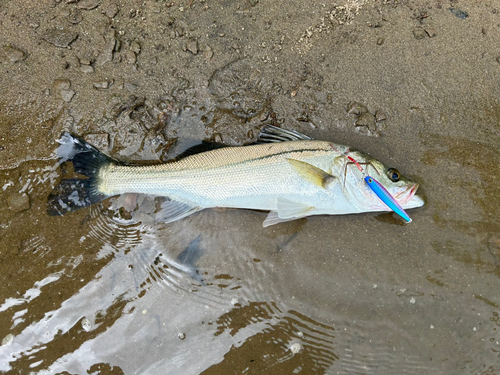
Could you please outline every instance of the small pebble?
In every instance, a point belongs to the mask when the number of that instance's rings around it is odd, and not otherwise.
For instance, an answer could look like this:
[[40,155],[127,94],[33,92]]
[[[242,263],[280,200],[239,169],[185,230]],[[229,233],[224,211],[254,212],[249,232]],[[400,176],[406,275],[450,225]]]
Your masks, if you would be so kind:
[[83,20],[83,16],[79,13],[75,13],[68,16],[68,21],[73,24],[77,24],[81,22]]
[[387,119],[387,118],[384,112],[382,112],[378,110],[375,113],[375,117],[377,122],[383,121]]
[[63,89],[60,94],[61,94],[62,99],[66,102],[70,102],[74,96],[75,95],[75,91],[67,89]]
[[88,65],[81,65],[80,70],[81,72],[85,73],[89,74],[87,73],[92,73],[94,72],[94,68],[92,66]]
[[294,344],[290,345],[290,348],[289,348],[293,355],[299,353],[302,348],[302,345],[299,343],[292,343]]
[[358,126],[357,125],[356,130],[359,134],[368,135],[372,134],[371,133],[369,129],[367,128],[369,127],[363,126]]
[[60,12],[60,14],[59,12],[60,17],[68,17],[70,14],[70,10],[67,8],[63,8]]
[[105,36],[106,42],[104,49],[99,53],[96,62],[97,65],[101,66],[113,60],[113,53],[115,49],[117,43],[116,36],[116,30],[109,28]]
[[27,56],[24,52],[9,45],[8,45],[1,47],[0,52],[5,58],[0,59],[2,60],[6,60],[13,64],[20,61],[24,60]]
[[377,41],[377,45],[381,45],[384,44],[384,38],[379,38]]
[[132,51],[136,54],[139,54],[141,51],[141,47],[139,43],[140,42],[134,41],[131,43],[130,50]]
[[190,40],[186,45],[187,50],[193,54],[193,55],[197,55],[199,50],[198,47],[198,41],[196,40]]
[[92,322],[91,324],[90,320],[85,317],[84,317],[81,322],[81,325],[84,331],[88,332],[90,331],[92,327]]
[[437,36],[437,33],[434,29],[426,28],[425,31],[429,37],[432,37],[430,38]]
[[469,16],[467,12],[465,11],[460,10],[455,8],[448,8],[452,14],[458,18],[463,20],[467,18]]
[[426,34],[425,30],[419,29],[415,29],[413,32],[415,40],[416,39],[421,39],[425,38]]
[[411,297],[409,302],[411,303],[409,304],[415,304],[416,303],[416,299],[413,297]]
[[204,56],[207,61],[210,61],[212,58],[214,54],[213,51],[210,46],[207,45],[205,48],[204,52]]
[[71,83],[69,80],[65,79],[58,79],[54,81],[52,85],[52,91],[60,91],[65,89],[69,89],[71,85]]
[[231,299],[231,304],[234,306],[239,303],[238,297],[237,299],[236,297]]
[[79,9],[90,10],[97,8],[100,4],[100,0],[83,0],[79,2],[77,6]]
[[375,116],[374,116],[370,113],[364,113],[360,115],[355,123],[356,126],[363,126],[368,128],[369,130],[374,131],[376,130],[375,120]]
[[110,4],[104,9],[103,13],[109,18],[113,18],[117,14],[119,10],[117,5],[115,4]]
[[214,133],[212,137],[213,141],[213,142],[218,143],[222,143],[223,141],[222,137],[220,133]]
[[432,325],[430,325],[430,329],[434,329],[435,327]]
[[133,51],[129,50],[125,53],[125,59],[128,64],[132,64],[131,65],[136,63],[136,55]]
[[26,193],[22,193],[22,194],[17,193],[8,197],[7,200],[9,205],[9,209],[12,211],[17,212],[21,212],[29,209],[30,207],[30,201],[29,197]]
[[42,35],[42,39],[56,46],[56,47],[65,48],[69,47],[74,40],[78,37],[78,34],[69,31],[57,29],[49,29]]
[[94,88],[100,90],[104,90],[109,88],[110,84],[110,82],[106,81],[103,81],[99,82],[94,82],[93,85]]
[[181,37],[184,36],[184,29],[180,27],[176,27],[175,29],[175,33],[177,37]]
[[348,106],[347,112],[350,114],[360,115],[368,112],[368,109],[363,104],[355,102],[351,102]]
[[184,332],[183,334],[182,332],[178,334],[178,338],[181,340],[184,340],[186,336]]
[[86,57],[81,57],[77,60],[79,60],[80,64],[86,65],[90,65],[92,63],[91,59],[90,59]]

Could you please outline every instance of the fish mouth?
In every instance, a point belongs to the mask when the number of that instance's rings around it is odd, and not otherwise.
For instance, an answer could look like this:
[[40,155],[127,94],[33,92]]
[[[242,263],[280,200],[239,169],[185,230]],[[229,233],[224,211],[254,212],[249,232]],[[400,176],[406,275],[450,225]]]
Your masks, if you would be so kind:
[[419,185],[417,184],[413,184],[403,191],[394,197],[404,208],[414,208],[423,206],[425,203],[421,197],[416,195]]

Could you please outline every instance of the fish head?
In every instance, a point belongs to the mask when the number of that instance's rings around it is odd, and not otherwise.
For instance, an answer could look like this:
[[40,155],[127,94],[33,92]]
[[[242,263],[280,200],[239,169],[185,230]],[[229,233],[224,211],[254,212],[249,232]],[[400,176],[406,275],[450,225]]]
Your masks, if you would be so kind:
[[365,154],[358,152],[350,152],[348,155],[363,167],[364,174],[353,164],[348,163],[346,166],[345,177],[345,186],[348,193],[356,203],[357,206],[364,211],[387,211],[388,207],[377,196],[366,183],[363,178],[365,174],[370,176],[376,180],[387,190],[403,209],[409,209],[423,206],[425,202],[420,196],[416,195],[419,185],[403,176],[397,169],[388,167],[379,161]]

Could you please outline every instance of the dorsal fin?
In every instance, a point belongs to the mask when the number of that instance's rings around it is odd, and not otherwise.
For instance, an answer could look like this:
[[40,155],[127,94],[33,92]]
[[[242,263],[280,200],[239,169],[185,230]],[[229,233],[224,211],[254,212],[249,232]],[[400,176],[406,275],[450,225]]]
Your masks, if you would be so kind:
[[221,148],[228,147],[230,146],[224,144],[213,142],[206,141],[202,141],[202,143],[191,147],[184,151],[175,158],[175,160],[179,160],[189,156],[209,151]]
[[313,138],[301,133],[294,130],[290,130],[282,129],[272,125],[264,125],[261,129],[261,131],[255,143],[259,144],[262,143],[272,143],[289,141],[306,140],[312,140]]

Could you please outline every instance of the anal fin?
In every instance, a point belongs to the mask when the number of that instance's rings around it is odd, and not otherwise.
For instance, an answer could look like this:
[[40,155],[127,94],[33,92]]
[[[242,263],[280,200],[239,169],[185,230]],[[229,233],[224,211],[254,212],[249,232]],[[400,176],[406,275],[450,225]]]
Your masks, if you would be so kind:
[[170,223],[179,220],[188,216],[196,212],[201,210],[202,208],[184,203],[176,201],[164,201],[161,205],[159,210],[156,214],[156,221],[159,222]]

